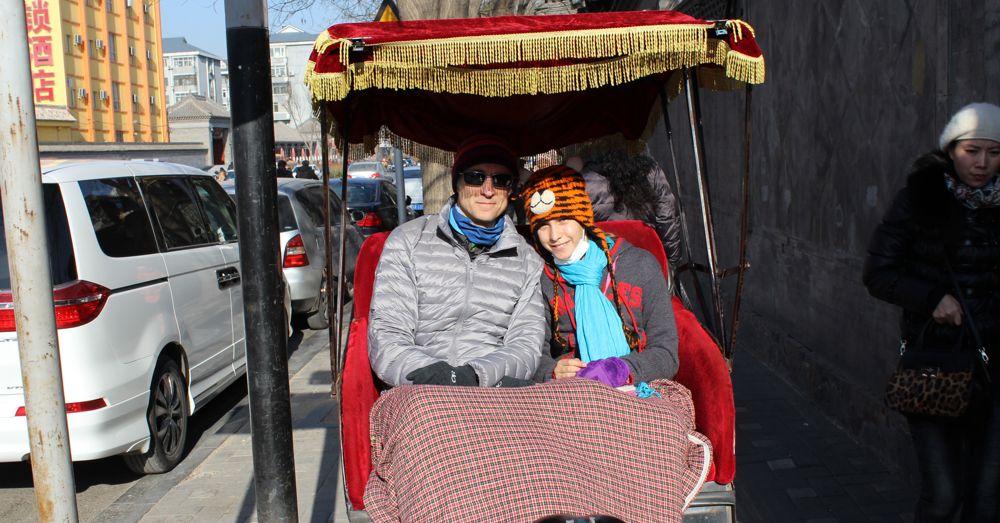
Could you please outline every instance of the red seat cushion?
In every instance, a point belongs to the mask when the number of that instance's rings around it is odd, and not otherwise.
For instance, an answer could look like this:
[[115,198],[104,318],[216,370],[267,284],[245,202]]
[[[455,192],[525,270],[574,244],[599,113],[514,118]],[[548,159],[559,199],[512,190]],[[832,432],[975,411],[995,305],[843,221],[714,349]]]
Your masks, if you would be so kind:
[[[369,414],[378,394],[368,357],[367,340],[368,317],[376,268],[388,233],[379,233],[367,238],[363,245],[356,264],[354,288],[354,311],[346,350],[341,389],[341,409],[343,456],[349,503],[354,510],[364,510],[363,494],[371,469]],[[678,329],[680,366],[675,380],[691,390],[696,413],[696,429],[711,440],[713,448],[713,466],[707,480],[723,484],[731,483],[735,475],[735,414],[732,386],[728,367],[717,345],[691,312],[686,309],[676,297],[672,301]],[[639,221],[598,222],[599,227],[651,252],[667,275],[667,258],[657,235],[651,227]]]

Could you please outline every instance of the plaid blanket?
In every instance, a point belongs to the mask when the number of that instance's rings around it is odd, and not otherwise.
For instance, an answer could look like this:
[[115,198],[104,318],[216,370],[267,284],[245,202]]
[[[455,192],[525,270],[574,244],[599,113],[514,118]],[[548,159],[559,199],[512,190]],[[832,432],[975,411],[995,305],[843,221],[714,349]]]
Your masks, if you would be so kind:
[[567,379],[516,389],[426,386],[402,386],[385,392],[370,411],[373,468],[363,499],[373,521],[435,522],[456,521],[532,521],[552,514],[611,515],[626,521],[681,522],[683,510],[702,486],[711,461],[708,439],[694,431],[694,412],[689,390],[674,382],[660,379],[651,384],[662,396],[641,399],[586,379]]

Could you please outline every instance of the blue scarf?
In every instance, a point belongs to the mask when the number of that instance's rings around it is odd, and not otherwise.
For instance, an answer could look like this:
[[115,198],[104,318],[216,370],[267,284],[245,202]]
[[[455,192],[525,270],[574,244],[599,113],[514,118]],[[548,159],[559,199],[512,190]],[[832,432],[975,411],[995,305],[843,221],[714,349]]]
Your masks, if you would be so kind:
[[449,222],[453,230],[465,236],[471,243],[481,246],[492,246],[499,238],[504,228],[505,220],[505,216],[501,215],[494,226],[488,228],[477,225],[460,211],[457,205],[453,205],[450,212]]
[[[614,304],[600,291],[600,282],[608,260],[604,252],[593,240],[588,240],[590,244],[586,253],[579,261],[559,266],[558,271],[568,283],[575,287],[575,304],[576,336],[579,348],[580,357],[585,363],[611,357],[620,357],[628,354],[630,349],[624,334],[622,323]],[[609,239],[609,249],[614,243]]]

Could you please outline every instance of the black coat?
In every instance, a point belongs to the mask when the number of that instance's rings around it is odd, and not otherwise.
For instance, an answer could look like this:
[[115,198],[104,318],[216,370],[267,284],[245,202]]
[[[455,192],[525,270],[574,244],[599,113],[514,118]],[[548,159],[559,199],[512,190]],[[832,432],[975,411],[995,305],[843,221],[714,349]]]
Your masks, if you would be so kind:
[[[959,345],[963,328],[939,325],[931,321],[931,314],[945,294],[956,296],[958,292],[948,270],[949,263],[989,353],[1000,355],[1000,302],[996,296],[1000,290],[1000,208],[968,209],[949,192],[944,180],[944,173],[953,173],[951,160],[940,151],[923,156],[917,161],[905,187],[897,195],[871,240],[864,269],[864,283],[873,296],[903,308],[902,336],[915,341],[926,325],[924,341],[928,348],[943,349]],[[971,334],[966,333],[965,347],[972,347]]]

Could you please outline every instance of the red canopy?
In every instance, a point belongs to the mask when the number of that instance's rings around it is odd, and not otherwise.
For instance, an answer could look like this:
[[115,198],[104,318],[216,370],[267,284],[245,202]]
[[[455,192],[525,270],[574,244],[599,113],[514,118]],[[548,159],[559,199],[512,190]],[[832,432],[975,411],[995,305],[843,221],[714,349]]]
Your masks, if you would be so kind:
[[334,25],[318,37],[305,75],[315,102],[329,109],[337,135],[347,126],[350,142],[372,144],[381,127],[405,139],[451,152],[467,136],[488,132],[502,136],[523,156],[619,132],[630,141],[645,135],[660,88],[670,95],[677,93],[680,69],[698,67],[701,84],[709,88],[726,89],[764,81],[764,60],[751,27],[743,21],[702,21],[677,12],[655,11],[544,16],[525,16],[348,24]]

